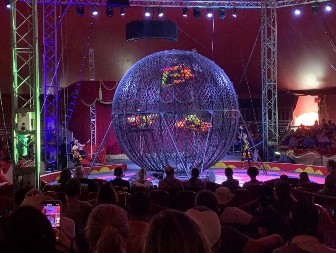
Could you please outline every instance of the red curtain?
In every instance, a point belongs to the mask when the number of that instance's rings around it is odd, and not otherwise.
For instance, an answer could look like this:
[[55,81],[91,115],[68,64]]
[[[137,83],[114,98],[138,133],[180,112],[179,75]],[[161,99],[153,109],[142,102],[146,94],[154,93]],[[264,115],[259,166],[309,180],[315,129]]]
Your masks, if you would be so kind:
[[[96,109],[96,144],[100,144],[107,130],[112,118],[112,104],[111,104],[116,87],[116,82],[108,81],[104,82],[94,81],[82,81],[79,86],[72,84],[64,90],[66,99],[70,103],[72,92],[78,87],[79,91],[74,112],[69,122],[69,130],[73,132],[75,138],[79,140],[79,142],[83,144],[90,140],[90,109],[88,105],[91,105],[95,103]],[[107,154],[120,154],[121,151],[112,128],[104,145]],[[62,115],[68,109],[63,105]],[[99,90],[101,87],[101,101],[99,101]]]

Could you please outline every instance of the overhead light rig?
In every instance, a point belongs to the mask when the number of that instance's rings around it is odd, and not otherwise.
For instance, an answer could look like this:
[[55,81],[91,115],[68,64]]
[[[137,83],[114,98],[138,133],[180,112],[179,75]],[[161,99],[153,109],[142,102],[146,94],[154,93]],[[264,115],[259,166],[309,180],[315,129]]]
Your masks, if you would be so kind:
[[[192,7],[209,8],[207,7],[218,8],[222,7],[225,8],[254,9],[259,9],[265,7],[265,1],[220,1],[197,1],[193,0],[189,1],[179,1],[169,0],[153,1],[149,1],[141,0],[143,1],[130,0],[130,6],[160,7]],[[90,5],[94,4],[98,6],[106,6],[106,0],[58,0],[52,1],[48,0],[46,1],[39,1],[39,3],[52,4],[69,4],[73,5],[77,4],[86,5]],[[310,4],[319,3],[323,3],[330,2],[327,0],[281,0],[276,2],[276,8]]]

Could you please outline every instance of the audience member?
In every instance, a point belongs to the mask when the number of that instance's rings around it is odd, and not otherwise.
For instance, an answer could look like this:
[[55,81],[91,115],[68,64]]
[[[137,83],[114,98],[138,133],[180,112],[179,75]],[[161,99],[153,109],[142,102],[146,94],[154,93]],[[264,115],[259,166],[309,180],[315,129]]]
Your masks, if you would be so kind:
[[43,213],[39,210],[34,207],[30,206],[24,206],[20,207],[11,214],[9,218],[8,223],[5,229],[5,239],[4,244],[2,249],[0,249],[3,252],[13,253],[26,252],[43,253],[48,252],[52,253],[56,252],[56,239],[55,234],[51,225],[49,221]]
[[225,171],[225,175],[227,178],[228,179],[222,182],[222,186],[225,187],[229,188],[230,190],[234,190],[240,188],[239,183],[239,181],[238,180],[233,178],[233,172],[232,168],[226,168]]
[[319,193],[328,195],[332,196],[336,196],[336,162],[333,160],[328,160],[327,162],[327,166],[326,166],[329,173],[326,177],[325,179],[325,183],[323,188]]
[[190,179],[183,182],[184,188],[184,189],[191,188],[199,188],[201,190],[205,189],[206,185],[206,184],[203,180],[199,179],[200,172],[198,168],[192,168],[191,173],[191,177]]
[[257,167],[249,167],[247,171],[247,175],[250,177],[250,181],[246,182],[243,184],[243,188],[247,188],[251,186],[258,185],[263,185],[263,182],[257,180],[257,176],[259,175],[259,171]]
[[291,223],[293,227],[294,235],[286,246],[281,247],[271,252],[276,253],[307,253],[305,252],[314,253],[327,253],[336,252],[336,250],[329,248],[320,242],[318,238],[318,233],[319,215],[317,210],[312,203],[306,202],[301,200],[296,203],[293,208],[290,215],[291,219]]
[[107,204],[101,204],[93,209],[89,216],[88,221],[86,227],[86,235],[89,245],[91,252],[100,253],[110,252],[119,253],[126,253],[126,239],[129,233],[129,229],[126,211],[120,207],[115,205]]
[[146,234],[148,229],[148,225],[149,205],[149,200],[146,193],[142,192],[135,192],[129,199],[128,213],[129,229],[129,235],[127,239],[127,252],[138,253],[142,253],[144,248]]
[[299,175],[299,186],[302,186],[302,184],[310,182],[309,176],[307,172],[301,172]]
[[101,186],[98,192],[97,197],[96,205],[103,204],[114,204],[118,205],[119,201],[118,195],[113,186],[111,183],[107,182]]
[[289,215],[291,210],[295,204],[295,200],[291,197],[291,189],[289,183],[282,181],[280,181],[275,184],[274,197],[274,201],[266,207],[263,210],[261,214],[261,223],[259,229],[259,233],[263,236],[269,235],[275,233],[280,234],[284,240],[288,240],[292,234],[292,228],[289,222]]
[[216,245],[219,241],[221,233],[221,226],[217,213],[204,206],[197,206],[199,207],[194,207],[186,211],[186,214],[197,223],[208,240],[212,248],[216,248]]
[[126,180],[122,179],[122,178],[124,174],[123,169],[121,167],[117,167],[114,169],[114,173],[115,179],[111,180],[110,182],[111,182],[113,186],[118,186],[122,187],[127,188],[128,192],[130,189],[130,183]]
[[216,213],[220,212],[219,211],[219,209],[218,200],[216,196],[212,191],[208,190],[202,190],[197,193],[195,199],[195,207],[200,206],[205,206]]
[[182,181],[181,181],[174,176],[175,172],[173,167],[169,166],[168,165],[165,169],[165,171],[166,177],[163,179],[159,181],[158,189],[163,190],[161,189],[170,188],[176,188],[179,190],[183,190],[183,186]]
[[147,180],[146,179],[146,170],[144,168],[140,168],[139,172],[138,173],[138,180],[133,181],[131,187],[145,187],[147,189],[152,189],[153,187],[153,183]]
[[61,189],[64,193],[65,189],[65,186],[68,181],[72,178],[72,173],[70,169],[71,168],[64,168],[66,169],[62,169],[62,171],[60,173],[60,177],[58,183],[60,184],[61,188]]
[[80,181],[81,185],[81,188],[86,190],[89,192],[97,192],[99,188],[99,186],[97,182],[95,182],[92,180],[85,177],[84,176],[84,168],[81,166],[77,166],[75,169],[75,178],[76,178]]
[[242,225],[244,226],[253,225],[257,223],[256,219],[251,215],[240,209],[236,207],[230,207],[229,205],[231,201],[234,196],[227,187],[219,187],[215,192],[215,196],[216,196],[218,200],[219,209],[218,216],[219,214],[219,219],[222,225],[226,224],[227,225],[231,224],[232,225]]
[[208,240],[200,228],[195,221],[182,212],[173,210],[165,210],[154,216],[149,225],[144,249],[143,253],[184,253],[188,252],[197,253],[212,253]]
[[86,253],[87,245],[84,230],[88,217],[92,207],[90,203],[83,201],[79,200],[80,195],[81,191],[81,185],[79,179],[70,179],[67,183],[65,189],[65,193],[68,198],[68,205],[64,215],[71,219],[75,222],[76,234],[76,241],[79,248],[81,250]]

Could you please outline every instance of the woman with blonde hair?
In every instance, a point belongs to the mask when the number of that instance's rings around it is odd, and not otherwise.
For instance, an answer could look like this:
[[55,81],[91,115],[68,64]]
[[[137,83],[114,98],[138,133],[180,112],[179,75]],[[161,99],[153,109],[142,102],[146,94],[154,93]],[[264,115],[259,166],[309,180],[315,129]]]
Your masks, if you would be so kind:
[[101,204],[94,208],[89,216],[88,221],[86,227],[86,235],[90,248],[90,252],[95,253],[111,252],[118,253],[126,253],[126,239],[128,235],[129,231],[128,220],[127,215],[125,210],[118,206],[110,204]]
[[144,249],[143,253],[183,253],[187,252],[198,253],[212,253],[211,248],[208,240],[203,233],[201,229],[192,219],[182,212],[174,210],[165,210],[154,216],[149,225]]

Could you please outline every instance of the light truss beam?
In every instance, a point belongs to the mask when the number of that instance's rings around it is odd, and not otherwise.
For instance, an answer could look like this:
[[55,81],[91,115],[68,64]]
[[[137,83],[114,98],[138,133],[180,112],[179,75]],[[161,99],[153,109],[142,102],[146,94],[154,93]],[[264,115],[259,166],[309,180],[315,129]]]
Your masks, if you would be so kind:
[[14,0],[11,3],[12,55],[13,84],[12,101],[12,121],[13,133],[12,137],[14,172],[14,183],[15,187],[30,185],[35,187],[39,187],[40,170],[41,158],[40,154],[41,150],[40,133],[40,113],[39,94],[40,96],[39,73],[38,40],[38,27],[37,0],[23,2]]
[[[142,1],[130,0],[130,6],[144,6],[149,7],[153,6],[168,7],[191,7],[218,8],[220,7],[229,8],[258,9],[263,8],[264,1],[176,1],[172,0],[150,1]],[[39,3],[54,4],[66,4],[75,5],[79,4],[86,5],[90,5],[94,4],[98,6],[106,6],[106,0],[70,0],[72,1],[64,0],[58,0],[52,1],[49,0],[45,1],[39,1]],[[285,7],[299,5],[310,4],[318,2],[321,3],[329,1],[327,0],[287,0],[275,1],[275,8]],[[270,0],[266,2],[271,2]]]

